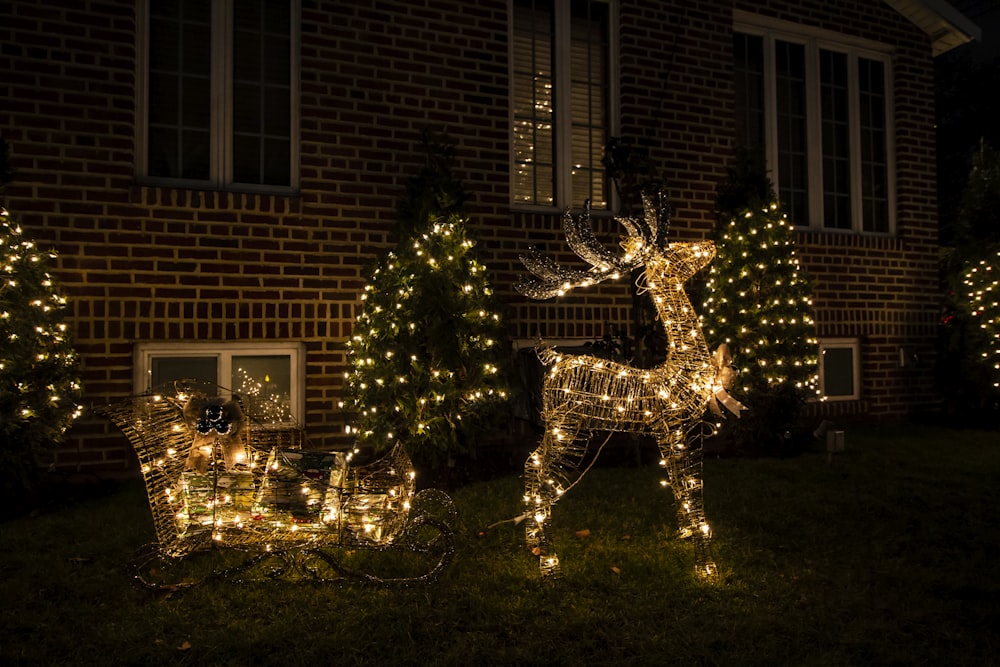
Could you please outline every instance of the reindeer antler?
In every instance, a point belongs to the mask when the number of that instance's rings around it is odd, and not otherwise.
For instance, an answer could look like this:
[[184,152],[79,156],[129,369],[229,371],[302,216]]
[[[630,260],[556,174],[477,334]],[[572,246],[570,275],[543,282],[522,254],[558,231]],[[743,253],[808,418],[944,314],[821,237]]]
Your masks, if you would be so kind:
[[626,217],[614,218],[627,230],[627,237],[621,242],[626,254],[622,256],[615,255],[602,245],[594,235],[591,222],[591,209],[589,199],[585,204],[582,216],[575,219],[567,209],[563,217],[562,227],[568,243],[575,254],[592,266],[588,271],[582,271],[564,267],[545,255],[535,247],[531,247],[528,253],[520,256],[522,263],[536,278],[521,278],[515,284],[515,289],[529,298],[545,299],[562,294],[575,287],[596,284],[610,277],[615,277],[643,264],[647,253],[652,247],[660,245],[666,228],[663,207],[653,205],[649,197],[643,194],[644,215],[642,220]]

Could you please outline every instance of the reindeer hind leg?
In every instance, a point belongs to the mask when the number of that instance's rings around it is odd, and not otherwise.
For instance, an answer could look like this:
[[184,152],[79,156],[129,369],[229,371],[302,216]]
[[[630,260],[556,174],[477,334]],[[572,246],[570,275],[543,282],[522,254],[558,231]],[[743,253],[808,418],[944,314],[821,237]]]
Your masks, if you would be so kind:
[[682,537],[690,537],[694,546],[695,572],[699,578],[713,578],[718,574],[711,549],[711,529],[705,517],[703,498],[701,434],[691,436],[682,428],[678,428],[657,439],[664,464],[675,499],[679,527]]

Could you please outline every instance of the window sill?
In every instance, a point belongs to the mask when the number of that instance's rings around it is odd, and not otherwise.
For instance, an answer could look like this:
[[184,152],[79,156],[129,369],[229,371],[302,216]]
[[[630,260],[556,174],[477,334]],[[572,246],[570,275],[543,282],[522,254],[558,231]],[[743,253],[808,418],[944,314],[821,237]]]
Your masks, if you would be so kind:
[[271,190],[248,191],[233,189],[220,189],[208,187],[204,184],[155,183],[137,180],[129,189],[129,199],[131,203],[165,208],[184,208],[283,212],[296,212],[300,209],[301,195],[299,191],[290,189],[282,192]]

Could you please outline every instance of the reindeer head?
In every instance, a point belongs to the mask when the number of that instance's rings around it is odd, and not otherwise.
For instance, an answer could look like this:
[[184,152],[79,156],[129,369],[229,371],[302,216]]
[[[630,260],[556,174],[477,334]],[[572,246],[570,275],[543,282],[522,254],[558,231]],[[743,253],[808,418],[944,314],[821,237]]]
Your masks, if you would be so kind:
[[533,247],[519,258],[535,277],[519,279],[514,287],[521,293],[533,299],[545,299],[561,295],[576,287],[593,285],[608,279],[615,279],[637,267],[645,266],[658,276],[671,272],[685,280],[712,260],[714,248],[710,242],[692,243],[666,243],[667,228],[669,223],[666,206],[660,201],[654,204],[646,194],[642,196],[644,211],[642,220],[629,217],[615,217],[628,233],[621,241],[622,255],[615,255],[600,243],[593,234],[589,200],[585,205],[583,215],[575,219],[568,211],[564,214],[562,226],[568,243],[575,254],[592,266],[589,270],[581,271],[562,266]]

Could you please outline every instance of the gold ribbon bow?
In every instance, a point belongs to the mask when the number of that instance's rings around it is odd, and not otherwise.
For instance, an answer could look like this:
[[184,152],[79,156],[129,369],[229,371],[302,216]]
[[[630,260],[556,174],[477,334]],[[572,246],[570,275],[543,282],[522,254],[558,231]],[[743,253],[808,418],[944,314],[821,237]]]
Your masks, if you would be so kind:
[[723,413],[720,404],[739,418],[742,410],[748,409],[743,404],[728,394],[728,389],[732,388],[738,373],[732,367],[732,357],[727,344],[722,343],[712,355],[712,363],[717,373],[713,385],[713,392],[709,402],[709,407],[714,414],[721,417]]
[[237,464],[246,462],[246,452],[241,435],[243,431],[244,417],[242,410],[236,401],[200,396],[194,396],[184,405],[183,412],[184,419],[194,436],[185,469],[205,473],[217,443],[220,447],[226,470],[230,470]]

